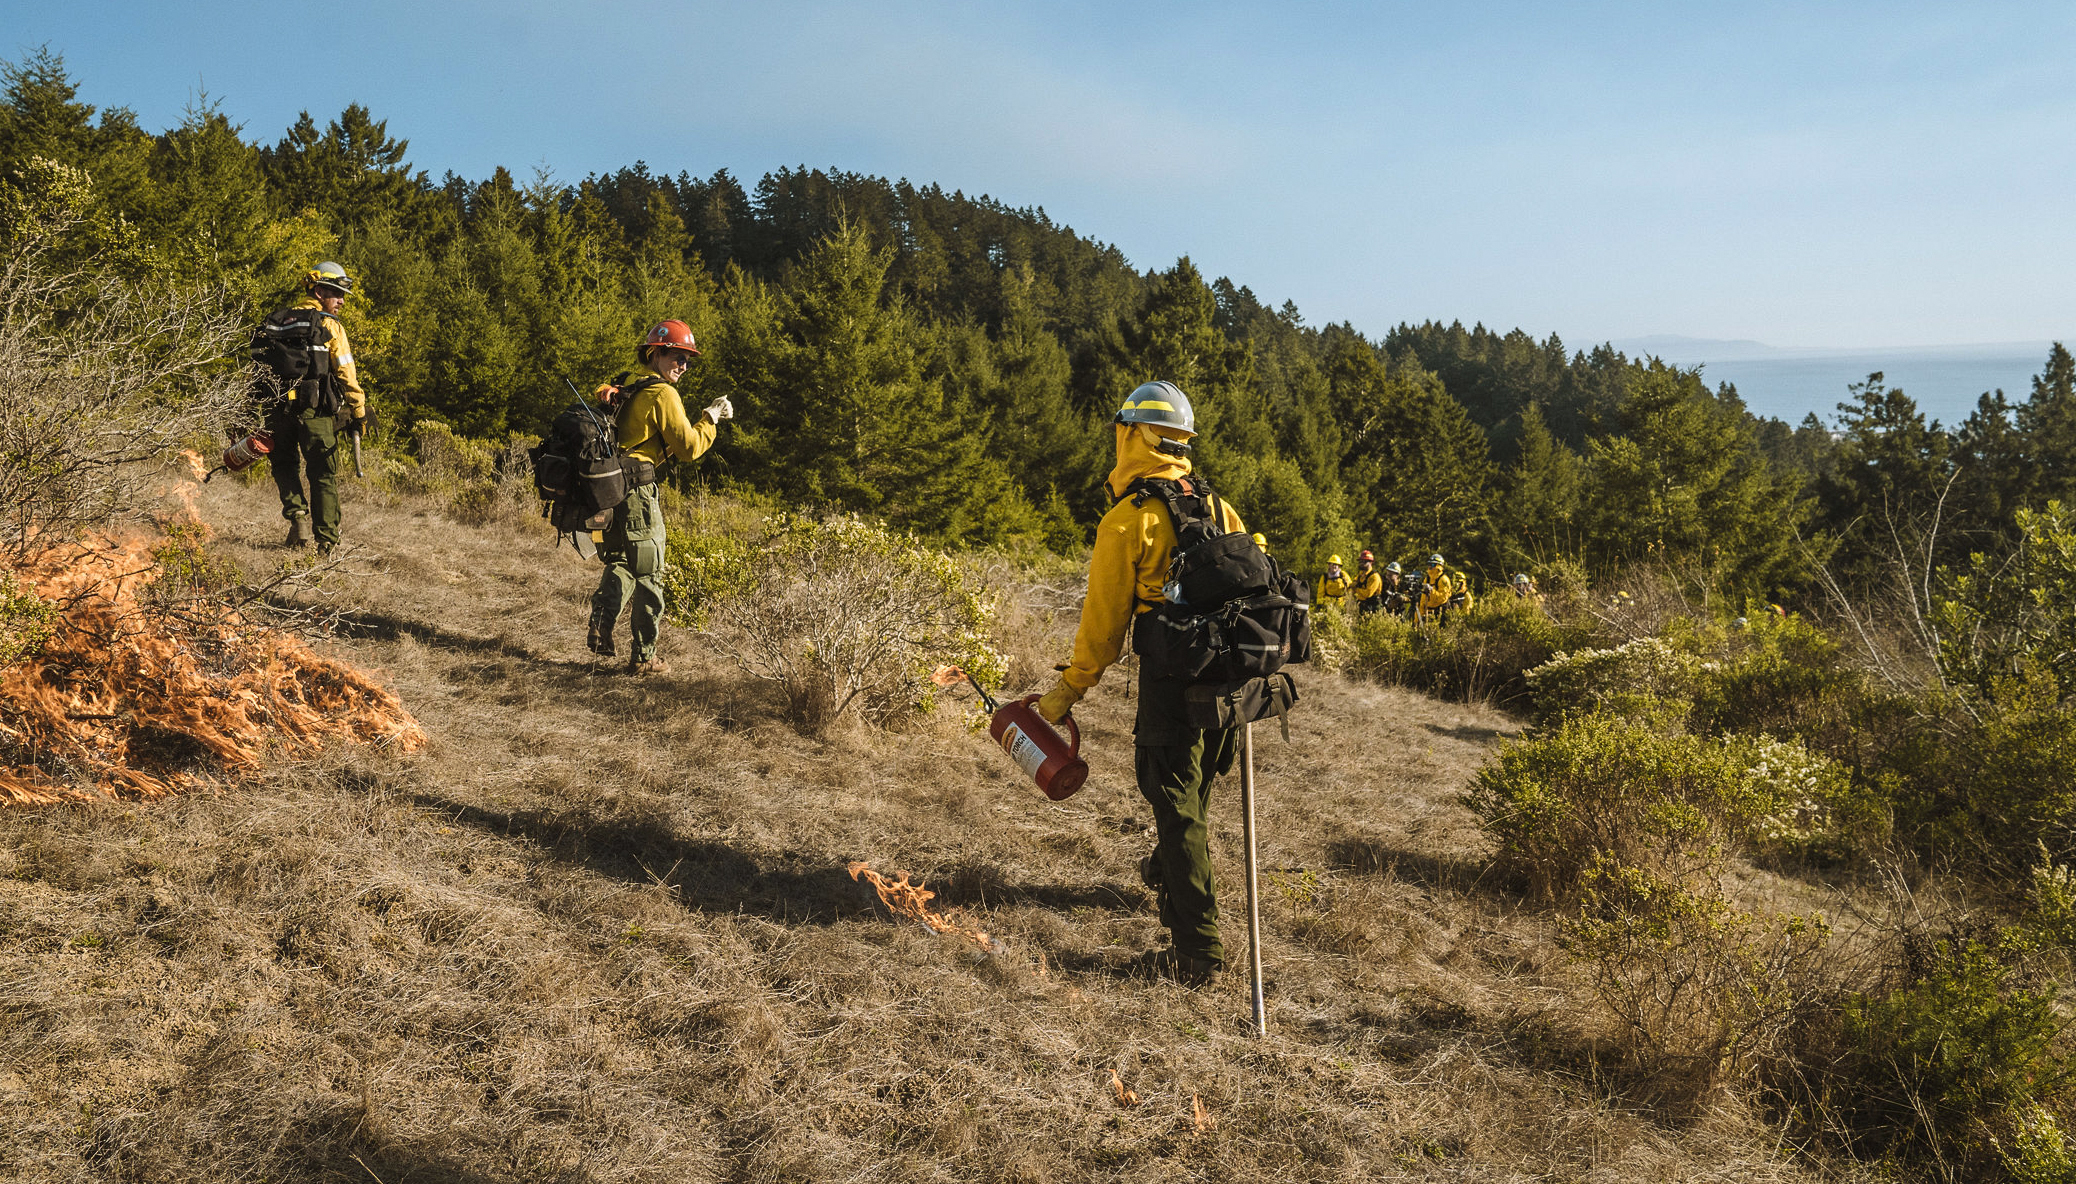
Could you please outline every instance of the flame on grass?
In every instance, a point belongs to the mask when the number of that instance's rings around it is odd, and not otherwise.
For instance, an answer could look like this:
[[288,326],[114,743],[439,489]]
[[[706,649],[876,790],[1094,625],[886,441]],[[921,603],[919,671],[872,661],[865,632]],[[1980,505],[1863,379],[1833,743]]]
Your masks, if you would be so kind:
[[1110,1084],[1114,1092],[1117,1103],[1122,1107],[1136,1107],[1139,1103],[1139,1097],[1135,1092],[1125,1087],[1115,1067],[1111,1067],[1110,1072]]
[[425,732],[392,693],[347,664],[319,655],[295,637],[252,626],[231,612],[203,624],[151,611],[140,596],[156,574],[152,540],[95,538],[76,545],[52,547],[15,568],[15,577],[58,610],[54,635],[34,655],[0,671],[0,805],[160,798],[196,787],[196,758],[208,758],[233,771],[258,769],[270,738],[279,738],[291,753],[311,753],[334,741],[370,742],[409,752],[425,743]]
[[1208,1111],[1198,1094],[1192,1093],[1193,1123],[1195,1131],[1200,1134],[1215,1130],[1217,1125],[1216,1120]]
[[193,478],[198,481],[206,479],[209,473],[208,465],[202,456],[197,452],[191,449],[183,449],[179,454],[180,458],[187,466]]
[[928,904],[937,894],[918,883],[911,883],[909,873],[900,871],[892,881],[872,870],[867,861],[853,861],[847,867],[853,881],[862,879],[873,886],[880,900],[897,916],[914,920],[939,933],[948,934],[971,940],[985,950],[998,953],[1007,948],[981,929],[963,920],[955,908],[950,916],[934,912]]

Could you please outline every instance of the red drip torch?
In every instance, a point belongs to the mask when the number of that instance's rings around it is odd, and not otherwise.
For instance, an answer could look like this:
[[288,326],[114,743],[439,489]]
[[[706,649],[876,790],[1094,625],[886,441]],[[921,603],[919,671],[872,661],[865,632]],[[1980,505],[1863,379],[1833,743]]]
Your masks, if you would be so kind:
[[1012,703],[998,704],[985,690],[959,667],[942,667],[935,677],[943,686],[961,680],[974,687],[990,714],[989,732],[992,738],[1052,801],[1064,800],[1080,789],[1088,776],[1088,764],[1078,756],[1080,739],[1078,727],[1070,714],[1063,719],[1070,735],[1065,739],[1034,709],[1040,695],[1032,694]]
[[221,455],[221,464],[203,477],[205,485],[217,472],[239,472],[271,454],[273,442],[271,434],[264,430],[256,430],[240,441],[226,448]]

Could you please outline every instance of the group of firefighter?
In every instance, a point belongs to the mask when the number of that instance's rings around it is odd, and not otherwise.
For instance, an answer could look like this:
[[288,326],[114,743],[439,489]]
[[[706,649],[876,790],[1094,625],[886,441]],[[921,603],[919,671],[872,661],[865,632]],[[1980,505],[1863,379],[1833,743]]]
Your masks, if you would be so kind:
[[[596,548],[605,569],[592,599],[587,645],[594,654],[616,656],[615,626],[626,609],[630,628],[629,674],[655,674],[667,671],[655,650],[665,603],[661,581],[666,532],[656,481],[667,460],[693,461],[714,444],[720,422],[734,416],[731,400],[719,397],[695,415],[689,414],[675,386],[700,351],[686,323],[672,319],[656,323],[636,348],[636,366],[615,377],[606,389],[632,392],[617,405],[617,442],[631,476],[626,500],[617,507]],[[369,429],[367,402],[340,313],[355,286],[352,277],[336,262],[322,262],[304,275],[304,297],[289,308],[320,317],[319,352],[326,356],[309,382],[271,384],[262,415],[272,441],[271,468],[288,530],[285,546],[330,552],[339,544],[341,517],[337,483],[341,437],[358,437]]]
[[[1115,463],[1104,483],[1110,507],[1095,529],[1087,589],[1069,660],[1035,707],[1048,723],[1060,723],[1120,658],[1136,618],[1162,605],[1179,534],[1164,500],[1132,492],[1146,481],[1191,482],[1194,408],[1175,383],[1150,380],[1129,392],[1111,421]],[[600,389],[634,393],[613,401],[619,451],[633,471],[631,492],[601,534],[597,550],[605,569],[591,603],[586,645],[594,654],[615,655],[615,628],[624,608],[630,617],[630,673],[661,673],[656,644],[663,608],[664,517],[656,481],[667,461],[694,461],[711,447],[734,407],[724,397],[691,415],[675,387],[700,351],[689,328],[678,319],[655,323],[636,348],[636,365]],[[1171,944],[1139,957],[1133,970],[1193,986],[1208,982],[1225,967],[1210,847],[1211,786],[1232,768],[1239,749],[1238,728],[1199,728],[1186,707],[1187,681],[1158,676],[1141,662],[1134,693],[1135,782],[1154,815],[1155,847],[1137,863],[1140,877],[1154,895]],[[341,266],[324,262],[307,274],[302,308],[319,313],[330,366],[326,382],[280,392],[265,414],[274,438],[273,467],[291,547],[334,548],[340,539],[335,456],[341,434],[368,430],[366,402],[338,314],[354,283]],[[1472,606],[1471,589],[1434,554],[1420,580],[1407,581],[1395,561],[1379,572],[1366,550],[1351,575],[1334,555],[1316,590],[1322,605],[1354,601],[1359,610],[1445,614]],[[1228,532],[1247,530],[1238,513],[1220,498],[1214,511]],[[1516,596],[1539,596],[1525,573],[1514,580]],[[302,389],[321,392],[305,405]]]
[[[1469,611],[1477,601],[1467,575],[1448,571],[1443,554],[1431,553],[1423,570],[1408,578],[1400,561],[1392,560],[1379,570],[1372,550],[1361,550],[1354,572],[1346,571],[1342,555],[1330,555],[1325,572],[1314,582],[1313,597],[1315,606],[1341,608],[1352,605],[1359,614],[1386,613],[1417,622],[1445,622],[1452,614]],[[1533,576],[1524,572],[1515,574],[1509,585],[1512,597],[1540,604],[1544,598]],[[1267,546],[1262,536],[1255,535],[1257,545]]]

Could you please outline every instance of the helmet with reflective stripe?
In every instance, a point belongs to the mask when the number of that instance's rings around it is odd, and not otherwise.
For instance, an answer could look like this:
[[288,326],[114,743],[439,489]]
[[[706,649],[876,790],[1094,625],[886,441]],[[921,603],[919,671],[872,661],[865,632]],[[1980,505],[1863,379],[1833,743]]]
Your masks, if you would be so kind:
[[341,265],[335,262],[325,261],[318,264],[306,274],[306,287],[313,288],[321,287],[333,289],[343,295],[352,292],[355,283]]
[[1338,554],[1334,554],[1329,557],[1328,562],[1329,566],[1341,566],[1343,562],[1342,556]]
[[1374,556],[1372,551],[1365,549],[1359,553],[1358,563],[1374,563]]
[[697,356],[701,352],[697,347],[693,333],[684,322],[673,319],[659,322],[649,330],[642,345],[644,357],[649,349],[657,347],[673,349]]
[[1444,565],[1444,557],[1439,553],[1433,553],[1429,559],[1429,565],[1433,567],[1440,567]]
[[1386,570],[1393,573],[1402,573],[1402,567],[1400,563],[1394,560],[1387,564]]
[[1127,396],[1114,421],[1127,424],[1146,423],[1195,434],[1193,409],[1187,397],[1175,384],[1165,381],[1154,381],[1140,385]]

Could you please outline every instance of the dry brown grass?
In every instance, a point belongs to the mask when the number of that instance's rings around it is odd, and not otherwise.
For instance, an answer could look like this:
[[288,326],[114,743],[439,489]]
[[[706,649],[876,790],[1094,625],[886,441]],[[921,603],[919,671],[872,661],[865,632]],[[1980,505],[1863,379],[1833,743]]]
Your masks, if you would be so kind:
[[[1677,1125],[1641,1116],[1593,1076],[1585,1038],[1564,1020],[1582,990],[1553,947],[1548,919],[1482,879],[1484,841],[1456,795],[1511,721],[1491,712],[1313,674],[1288,745],[1258,728],[1271,1037],[1250,1040],[1242,976],[1197,992],[1123,976],[1117,968],[1160,936],[1131,864],[1153,841],[1131,778],[1130,707],[1119,670],[1079,709],[1093,773],[1082,794],[1052,805],[948,711],[898,735],[805,739],[684,632],[665,632],[671,676],[634,682],[605,672],[581,648],[592,569],[521,519],[461,528],[431,505],[371,498],[348,482],[347,538],[366,549],[339,594],[358,606],[336,652],[389,678],[431,737],[412,758],[355,749],[165,806],[0,813],[0,1177],[36,1180],[729,1181],[908,1180],[1803,1179],[1774,1132],[1728,1099]],[[1007,945],[999,954],[889,918],[846,863],[914,872]],[[201,507],[242,562],[270,567],[281,526],[267,489],[214,484]],[[1225,782],[1215,842],[1231,934],[1242,935],[1236,783]],[[1027,676],[1042,643],[1013,642]],[[1139,1100],[1120,1107],[1111,1074]]]

